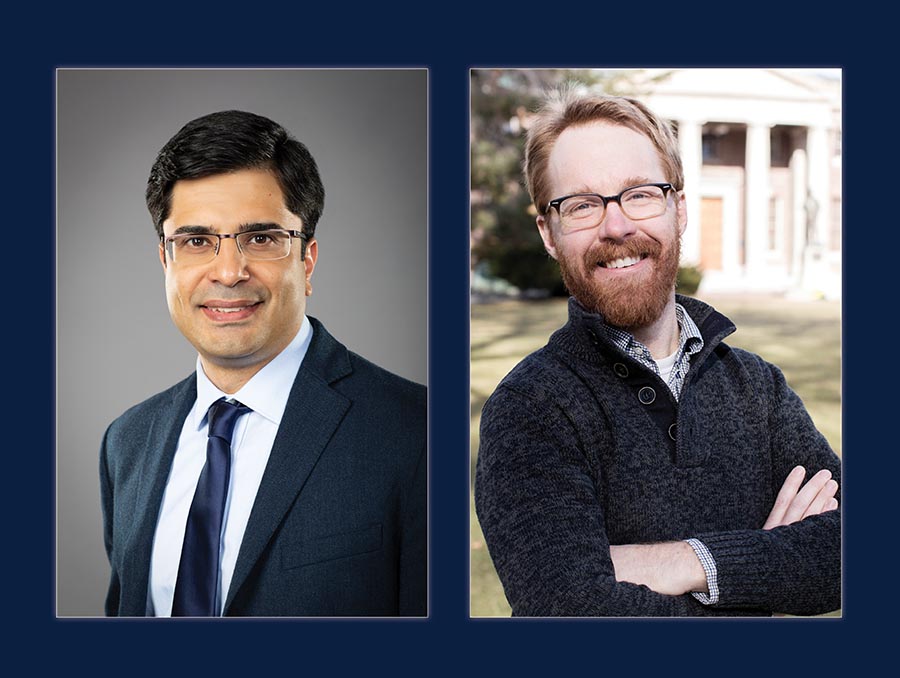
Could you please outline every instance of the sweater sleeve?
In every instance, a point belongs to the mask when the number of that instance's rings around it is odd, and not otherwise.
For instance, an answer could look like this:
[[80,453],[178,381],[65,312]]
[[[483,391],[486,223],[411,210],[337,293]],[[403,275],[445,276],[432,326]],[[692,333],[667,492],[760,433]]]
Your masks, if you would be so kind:
[[[739,530],[695,535],[707,546],[715,561],[718,574],[719,607],[764,609],[768,611],[799,615],[821,614],[841,608],[841,513],[838,509],[770,530]],[[830,470],[834,479],[841,483],[840,460],[814,425],[799,397],[788,387],[782,374],[776,367],[768,365],[769,389],[773,395],[769,417],[771,436],[772,501],[788,474],[798,464],[807,470],[807,480],[822,468]]]
[[488,401],[483,411],[475,485],[476,510],[490,553],[514,616],[696,616],[728,614],[720,608],[703,606],[690,595],[670,596],[659,594],[644,586],[616,581],[602,509],[588,459],[578,445],[577,434],[563,412],[549,401],[532,397],[501,385]]

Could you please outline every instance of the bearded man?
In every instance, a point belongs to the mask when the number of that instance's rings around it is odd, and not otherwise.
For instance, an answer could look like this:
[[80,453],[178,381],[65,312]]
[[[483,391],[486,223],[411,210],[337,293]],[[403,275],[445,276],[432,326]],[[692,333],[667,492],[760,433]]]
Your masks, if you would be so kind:
[[549,99],[528,132],[524,169],[546,251],[557,261],[570,296],[568,323],[504,378],[483,409],[475,489],[476,510],[492,558],[514,616],[728,616],[825,613],[840,608],[841,517],[838,509],[840,462],[777,367],[723,341],[736,327],[707,304],[675,293],[681,236],[687,225],[682,166],[676,140],[668,124],[635,99],[578,95],[564,90]]

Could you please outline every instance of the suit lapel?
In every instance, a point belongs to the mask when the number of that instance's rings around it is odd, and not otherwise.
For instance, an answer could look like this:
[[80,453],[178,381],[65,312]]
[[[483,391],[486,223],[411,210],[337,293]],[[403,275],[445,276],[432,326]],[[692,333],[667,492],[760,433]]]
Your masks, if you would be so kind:
[[148,585],[152,546],[161,502],[184,421],[196,399],[196,379],[194,374],[174,387],[171,392],[171,399],[158,409],[152,419],[144,449],[145,453],[135,511],[136,519],[133,530],[127,541],[128,545],[123,564],[122,614],[142,616],[146,613]]
[[225,605],[225,613],[292,505],[350,406],[350,401],[329,385],[352,372],[347,350],[330,335],[316,319],[310,318],[314,330],[313,338],[296,377],[245,531]]

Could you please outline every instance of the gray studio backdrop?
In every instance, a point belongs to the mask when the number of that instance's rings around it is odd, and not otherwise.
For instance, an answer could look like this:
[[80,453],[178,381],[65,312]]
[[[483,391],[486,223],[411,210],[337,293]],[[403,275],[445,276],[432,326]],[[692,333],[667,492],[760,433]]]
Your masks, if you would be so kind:
[[127,408],[179,381],[193,371],[197,354],[171,323],[167,310],[156,236],[143,197],[148,173],[159,148],[189,120],[217,110],[244,109],[272,118],[306,144],[317,161],[326,192],[324,213],[318,225],[319,256],[307,312],[323,321],[330,332],[354,351],[409,379],[427,384],[427,200],[428,186],[427,71],[423,69],[309,70],[110,70],[62,69],[57,72],[57,610],[58,616],[101,616],[109,571],[104,551],[97,474],[99,445],[106,426]]

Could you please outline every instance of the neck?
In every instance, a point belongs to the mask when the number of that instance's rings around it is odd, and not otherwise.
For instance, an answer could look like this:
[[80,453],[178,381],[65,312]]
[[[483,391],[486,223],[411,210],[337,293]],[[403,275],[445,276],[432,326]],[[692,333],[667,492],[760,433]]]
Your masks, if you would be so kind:
[[238,368],[230,366],[226,367],[211,362],[201,357],[201,366],[208,379],[220,390],[227,395],[233,395],[238,391],[271,360]]
[[257,351],[248,356],[231,358],[219,356],[205,352],[199,352],[200,363],[205,375],[219,390],[228,395],[232,395],[241,389],[246,383],[290,346],[292,340],[298,336],[303,321],[287,340],[264,351]]
[[635,339],[647,347],[654,359],[658,360],[669,356],[677,350],[679,339],[679,330],[675,308],[675,300],[673,295],[658,318],[651,324],[636,328],[629,328]]

